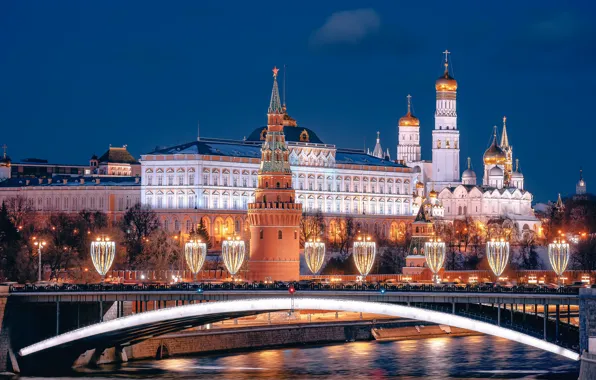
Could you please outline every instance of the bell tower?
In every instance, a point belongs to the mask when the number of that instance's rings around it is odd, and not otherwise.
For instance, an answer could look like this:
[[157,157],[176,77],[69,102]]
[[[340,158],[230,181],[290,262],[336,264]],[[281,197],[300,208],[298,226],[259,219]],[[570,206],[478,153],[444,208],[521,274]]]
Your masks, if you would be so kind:
[[276,281],[290,281],[299,279],[300,256],[299,251],[299,225],[302,212],[302,205],[295,202],[295,192],[292,186],[292,177],[289,159],[289,151],[286,144],[283,125],[284,115],[280,100],[277,81],[278,68],[273,68],[273,86],[270,104],[268,111],[268,124],[264,142],[261,149],[261,162],[258,174],[258,183],[255,192],[255,202],[250,204],[248,208],[248,216],[251,234],[250,242],[249,279],[259,281],[269,280]]

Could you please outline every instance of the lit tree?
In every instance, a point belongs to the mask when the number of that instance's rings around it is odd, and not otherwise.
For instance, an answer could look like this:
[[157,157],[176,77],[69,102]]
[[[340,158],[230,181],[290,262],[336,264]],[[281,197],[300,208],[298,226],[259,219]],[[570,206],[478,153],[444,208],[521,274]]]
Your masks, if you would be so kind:
[[300,223],[300,243],[301,247],[304,247],[304,243],[312,239],[323,237],[325,232],[325,225],[324,218],[321,211],[317,210],[315,213],[311,213],[304,211]]

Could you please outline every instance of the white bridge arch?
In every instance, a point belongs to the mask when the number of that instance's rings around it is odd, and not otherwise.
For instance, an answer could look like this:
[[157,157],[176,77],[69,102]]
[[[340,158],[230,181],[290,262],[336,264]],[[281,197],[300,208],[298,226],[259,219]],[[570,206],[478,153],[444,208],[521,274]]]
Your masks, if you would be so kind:
[[[19,352],[20,356],[24,357],[56,348],[71,346],[86,340],[96,341],[103,336],[116,341],[126,335],[126,341],[138,342],[157,335],[187,328],[191,325],[198,325],[219,320],[274,311],[289,310],[328,310],[369,313],[413,319],[471,330],[521,343],[564,356],[573,360],[579,360],[579,354],[552,343],[506,328],[456,315],[408,306],[377,302],[343,300],[323,298],[294,297],[294,301],[289,297],[253,299],[203,303],[175,307],[141,313],[96,324],[62,334],[23,348]],[[169,326],[161,332],[158,332],[157,326]],[[153,334],[147,334],[144,329],[152,330]],[[127,335],[128,331],[135,332]]]

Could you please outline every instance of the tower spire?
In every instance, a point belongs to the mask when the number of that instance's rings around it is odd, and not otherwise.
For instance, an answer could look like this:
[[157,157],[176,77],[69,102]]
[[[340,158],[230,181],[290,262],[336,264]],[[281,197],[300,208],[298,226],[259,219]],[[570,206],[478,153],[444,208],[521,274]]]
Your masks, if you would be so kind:
[[372,155],[378,158],[383,158],[383,150],[380,143],[380,133],[381,132],[377,131],[377,135],[376,144],[374,149]]
[[273,78],[274,78],[270,104],[268,111],[269,114],[281,114],[282,110],[278,87],[277,81],[277,77],[279,69],[274,66],[273,70]]
[[[584,168],[580,167],[580,181],[583,180],[583,169]],[[6,145],[3,146],[6,147]],[[6,157],[6,152],[5,155]]]
[[412,97],[409,93],[407,96],[407,104],[408,102],[407,108],[408,106],[407,111],[407,115],[411,115],[411,99]]
[[448,74],[448,64],[449,66],[448,59],[448,55],[452,52],[450,52],[447,50],[446,50],[442,53],[445,54],[445,60],[444,62],[445,72],[444,72],[447,76]]
[[497,128],[496,124],[493,128],[493,140],[492,145],[497,146]]
[[466,168],[470,170],[471,168],[471,157],[467,157],[467,162],[468,168]]
[[519,159],[516,159],[516,170],[514,171],[519,172]]
[[500,146],[503,150],[504,149],[509,147],[508,134],[507,136],[506,121],[507,119],[505,115],[503,118],[503,131],[502,133]]
[[282,88],[283,94],[283,101],[282,105],[285,111],[286,105],[286,74],[287,68],[286,64],[284,64],[283,77],[283,90]]

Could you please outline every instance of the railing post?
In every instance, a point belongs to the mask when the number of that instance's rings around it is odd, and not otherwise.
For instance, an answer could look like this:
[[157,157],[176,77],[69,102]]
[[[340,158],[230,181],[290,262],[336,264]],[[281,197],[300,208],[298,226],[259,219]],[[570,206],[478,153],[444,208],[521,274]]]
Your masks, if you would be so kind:
[[570,327],[570,303],[568,300],[567,309],[567,322]]
[[543,331],[544,339],[546,342],[547,338],[547,326],[548,312],[548,308],[547,304],[544,304],[543,306],[544,310],[543,317]]
[[456,312],[456,304],[453,300],[452,302],[452,314],[455,314]]
[[511,307],[511,324],[513,327],[514,315],[514,305],[512,302]]
[[556,307],[556,319],[555,323],[556,329],[556,336],[555,341],[558,341],[559,339],[559,323],[560,313],[559,304],[557,304]]
[[59,335],[59,329],[60,311],[60,303],[58,299],[56,302],[56,335]]
[[498,321],[498,326],[501,326],[501,304],[499,301],[498,306],[498,318],[497,323]]
[[526,307],[525,298],[523,301],[522,318],[522,326],[525,327],[526,315]]
[[100,299],[99,303],[100,309],[100,322],[103,322],[103,299],[102,301],[101,296],[100,294]]

